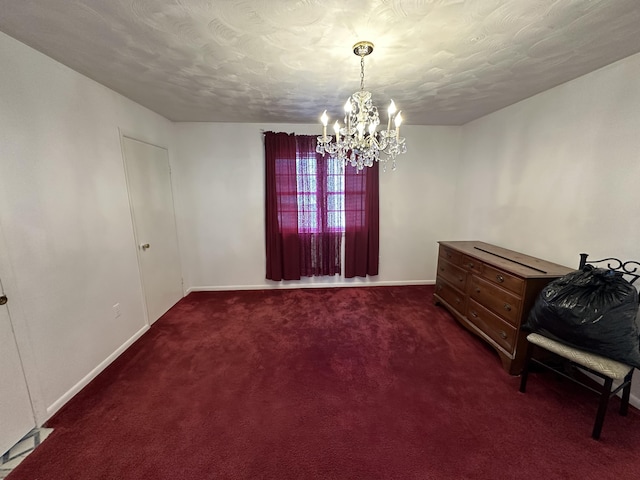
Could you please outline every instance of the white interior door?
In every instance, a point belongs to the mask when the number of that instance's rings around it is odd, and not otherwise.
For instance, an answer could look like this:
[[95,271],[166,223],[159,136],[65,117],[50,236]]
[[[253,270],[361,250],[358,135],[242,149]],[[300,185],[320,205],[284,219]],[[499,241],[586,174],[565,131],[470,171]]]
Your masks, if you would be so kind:
[[153,323],[178,301],[183,295],[182,278],[177,239],[168,154],[166,149],[123,136],[123,147],[128,186],[140,267],[149,323]]
[[[35,422],[29,394],[8,310],[8,304],[0,306],[0,455],[7,451],[35,426]],[[4,296],[3,290],[0,295]]]

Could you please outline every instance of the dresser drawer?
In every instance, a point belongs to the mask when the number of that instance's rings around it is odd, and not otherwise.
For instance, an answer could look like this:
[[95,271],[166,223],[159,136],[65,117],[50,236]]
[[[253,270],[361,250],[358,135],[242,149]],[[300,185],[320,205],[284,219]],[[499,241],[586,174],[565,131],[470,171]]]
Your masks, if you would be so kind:
[[441,277],[458,289],[463,292],[465,291],[467,272],[461,268],[449,262],[442,257],[440,257],[438,263],[438,269],[437,276]]
[[521,299],[509,292],[485,280],[473,275],[471,278],[470,296],[480,304],[486,307],[509,322],[512,325],[517,327],[520,319]]
[[461,314],[464,314],[466,303],[466,296],[441,279],[438,279],[436,285],[435,292],[441,299],[452,307]]
[[485,264],[482,269],[481,276],[490,282],[500,286],[517,294],[521,294],[523,289],[524,281],[523,279],[489,265]]
[[441,245],[439,248],[439,256],[454,265],[461,266],[463,262],[463,254],[455,250],[446,247]]
[[481,275],[484,266],[483,262],[476,259],[467,255],[463,255],[462,264],[463,268],[476,274]]
[[517,332],[515,328],[504,321],[499,317],[472,299],[468,299],[467,319],[476,326],[494,341],[508,352],[513,353],[516,340]]

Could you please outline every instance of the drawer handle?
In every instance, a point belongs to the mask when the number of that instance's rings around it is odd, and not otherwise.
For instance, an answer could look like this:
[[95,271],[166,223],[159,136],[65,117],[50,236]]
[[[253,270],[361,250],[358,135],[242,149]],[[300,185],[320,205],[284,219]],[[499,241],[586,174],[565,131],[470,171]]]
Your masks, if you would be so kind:
[[501,330],[501,331],[498,332],[500,336],[502,339],[506,339],[507,337],[507,336],[506,332],[505,332]]
[[455,303],[459,305],[461,302],[460,298],[458,297],[456,297],[455,302]]
[[452,258],[452,255],[449,253],[447,253],[447,258]]
[[458,281],[462,282],[464,281],[464,277],[460,276],[458,277]]
[[506,311],[510,311],[512,310],[512,306],[510,304],[506,303],[504,304],[504,308]]
[[478,313],[474,311],[471,311],[471,315],[475,318],[478,318]]
[[504,282],[504,278],[503,276],[498,274],[497,276],[496,274],[496,278],[499,283],[503,283]]
[[481,289],[477,287],[475,291],[477,292],[475,293],[481,293]]
[[470,268],[474,268],[474,262],[473,264],[472,262],[468,264],[469,269]]
[[442,285],[440,284],[438,285],[437,286],[437,290],[440,291],[443,289]]

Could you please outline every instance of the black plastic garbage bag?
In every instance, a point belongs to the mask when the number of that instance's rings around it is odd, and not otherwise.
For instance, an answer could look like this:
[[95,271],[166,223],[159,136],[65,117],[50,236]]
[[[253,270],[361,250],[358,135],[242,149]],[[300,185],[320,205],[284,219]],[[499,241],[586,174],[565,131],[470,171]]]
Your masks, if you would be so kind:
[[639,334],[640,330],[638,310],[638,293],[634,286],[625,280],[619,272],[597,268],[587,265],[581,270],[576,271],[549,283],[540,293],[524,327],[527,330],[540,333],[572,346],[616,360],[640,368],[640,347]]

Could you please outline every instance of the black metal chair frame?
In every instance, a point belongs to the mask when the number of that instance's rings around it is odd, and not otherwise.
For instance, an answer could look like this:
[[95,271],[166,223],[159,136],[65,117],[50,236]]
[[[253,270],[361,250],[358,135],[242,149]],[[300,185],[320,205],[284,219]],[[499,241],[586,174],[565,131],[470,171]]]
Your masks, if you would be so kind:
[[[587,383],[544,361],[533,356],[535,350],[544,348],[528,342],[525,360],[525,365],[521,377],[520,392],[525,393],[530,369],[533,364],[540,365],[547,369],[584,387],[600,396],[600,400],[592,433],[592,437],[597,441],[600,437],[605,416],[610,398],[622,390],[620,410],[620,415],[627,416],[634,367],[625,377],[621,384],[612,390],[614,379],[608,376],[565,358],[563,359],[571,368],[588,372],[604,380],[599,389]],[[633,285],[640,277],[640,263],[636,261],[628,261],[624,262],[616,258],[607,258],[587,262],[588,253],[581,253],[579,269],[583,268],[587,264],[592,266],[605,265],[607,269],[621,272],[626,279]]]

